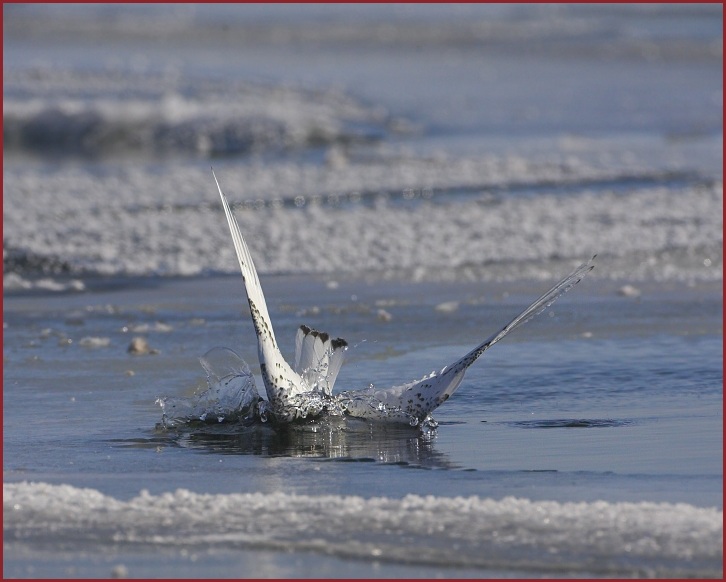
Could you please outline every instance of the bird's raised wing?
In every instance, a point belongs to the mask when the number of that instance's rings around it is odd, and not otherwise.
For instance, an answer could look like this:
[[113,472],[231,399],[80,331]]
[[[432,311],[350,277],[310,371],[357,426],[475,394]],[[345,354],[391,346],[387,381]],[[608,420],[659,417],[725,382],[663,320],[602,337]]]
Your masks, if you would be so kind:
[[488,349],[512,331],[543,311],[581,280],[593,267],[594,255],[591,260],[580,266],[545,293],[505,326],[454,363],[419,380],[386,389],[355,391],[345,393],[347,411],[352,416],[400,421],[407,421],[413,424],[421,421],[436,408],[450,397],[459,386],[467,369]]
[[294,372],[282,356],[277,345],[262,288],[251,256],[229,204],[213,172],[228,223],[242,275],[253,322],[258,341],[258,350],[262,375],[268,398],[273,408],[284,408],[286,399],[309,390],[301,376]]
[[245,286],[247,296],[250,306],[257,336],[276,346],[276,342],[260,281],[248,248],[242,236],[237,222],[232,212],[228,201],[222,191],[216,176],[212,171],[220,195],[235,249]]

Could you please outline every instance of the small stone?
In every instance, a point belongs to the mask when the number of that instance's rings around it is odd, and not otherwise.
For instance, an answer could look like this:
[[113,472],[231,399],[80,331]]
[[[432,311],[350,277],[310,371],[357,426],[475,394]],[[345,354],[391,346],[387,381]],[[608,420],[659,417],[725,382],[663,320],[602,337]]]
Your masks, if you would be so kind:
[[392,320],[393,316],[387,311],[383,309],[378,309],[377,314],[377,320],[379,321],[388,322]]
[[128,569],[124,564],[118,564],[113,567],[111,571],[111,577],[116,579],[123,578],[128,578],[129,574]]
[[442,313],[451,313],[455,311],[459,308],[459,303],[456,301],[449,301],[438,304],[435,308],[435,310]]
[[86,336],[79,340],[79,345],[86,347],[93,348],[106,347],[110,345],[110,338]]
[[169,325],[162,322],[156,322],[153,324],[146,323],[130,325],[122,329],[122,331],[127,330],[136,333],[147,333],[152,331],[157,332],[169,332],[173,330],[173,327]]
[[127,352],[131,354],[139,355],[148,354],[159,354],[158,350],[151,349],[146,339],[142,337],[134,337],[131,341],[128,347]]
[[637,288],[628,284],[623,286],[618,290],[618,294],[622,296],[629,297],[638,297],[641,295],[641,291]]

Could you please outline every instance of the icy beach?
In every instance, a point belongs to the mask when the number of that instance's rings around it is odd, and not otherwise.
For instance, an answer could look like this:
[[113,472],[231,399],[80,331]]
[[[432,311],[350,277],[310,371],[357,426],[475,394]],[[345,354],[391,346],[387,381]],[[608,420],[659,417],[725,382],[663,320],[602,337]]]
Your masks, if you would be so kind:
[[[3,209],[4,577],[721,577],[723,536],[722,301],[723,250],[722,8],[716,5],[542,6],[36,6],[4,6]],[[296,329],[304,323],[350,344],[335,390],[392,386],[441,369],[497,330],[560,278],[597,252],[596,269],[552,308],[486,352],[450,400],[433,413],[440,426],[432,433],[333,418],[288,428],[203,422],[164,428],[158,398],[193,398],[208,386],[199,358],[218,345],[236,351],[262,386],[254,331],[210,165],[220,179],[256,263],[282,353],[292,358]]]

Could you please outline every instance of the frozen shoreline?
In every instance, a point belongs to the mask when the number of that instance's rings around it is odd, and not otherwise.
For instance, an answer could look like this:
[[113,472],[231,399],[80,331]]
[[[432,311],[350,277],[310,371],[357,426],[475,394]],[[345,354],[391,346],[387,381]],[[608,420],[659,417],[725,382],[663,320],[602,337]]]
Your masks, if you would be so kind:
[[[491,197],[483,194],[451,199],[451,194],[432,200],[413,199],[395,203],[386,199],[337,207],[324,196],[319,203],[309,202],[300,193],[301,207],[239,208],[235,211],[259,271],[263,274],[296,273],[372,273],[382,278],[394,277],[412,280],[513,280],[521,278],[552,278],[597,253],[610,265],[595,276],[619,279],[698,282],[722,280],[722,182],[689,185],[635,188],[624,195],[612,189],[593,191],[587,187],[570,194],[541,193],[536,196]],[[84,274],[123,276],[154,275],[192,275],[237,272],[233,251],[221,224],[222,216],[211,197],[202,205],[203,192],[210,190],[208,170],[186,169],[169,184],[154,171],[114,172],[103,178],[66,169],[48,173],[10,167],[5,172],[4,236],[5,288],[23,288],[27,273],[69,273],[82,281]],[[245,167],[226,167],[217,171],[231,201],[240,200],[240,186],[245,180]],[[141,206],[139,197],[161,189],[157,206]],[[304,169],[291,165],[286,180],[298,184]],[[272,164],[265,180],[282,170]],[[438,188],[455,178],[439,176]],[[172,168],[163,171],[171,180]]]
[[[301,496],[285,494],[202,495],[181,489],[155,497],[146,491],[124,503],[93,490],[36,483],[4,484],[4,535],[16,543],[53,544],[60,533],[66,550],[89,549],[89,544],[114,545],[117,550],[154,547],[161,551],[168,548],[204,553],[209,550],[250,549],[321,552],[334,557],[371,559],[385,563],[427,563],[433,567],[530,570],[539,573],[585,571],[595,575],[712,576],[720,572],[723,513],[715,508],[696,508],[686,504],[574,503],[538,502],[510,497],[498,500],[469,497],[443,497],[363,498],[351,496]],[[387,539],[394,534],[396,542]]]

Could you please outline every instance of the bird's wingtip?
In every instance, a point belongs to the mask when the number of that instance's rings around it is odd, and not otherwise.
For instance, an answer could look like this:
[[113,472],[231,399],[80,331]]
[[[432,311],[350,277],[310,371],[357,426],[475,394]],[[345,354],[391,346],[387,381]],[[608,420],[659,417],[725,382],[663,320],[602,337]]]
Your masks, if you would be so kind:
[[220,195],[224,200],[224,195],[221,189],[221,187],[214,171],[213,167],[210,166],[212,173],[214,179],[218,189]]

